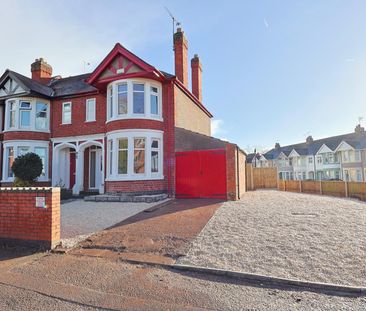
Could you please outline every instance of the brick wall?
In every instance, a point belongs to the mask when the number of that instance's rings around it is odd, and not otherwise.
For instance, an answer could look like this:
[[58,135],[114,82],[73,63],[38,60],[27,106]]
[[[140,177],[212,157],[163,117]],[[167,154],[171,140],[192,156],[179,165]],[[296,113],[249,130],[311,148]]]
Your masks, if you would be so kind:
[[237,147],[235,144],[228,143],[226,147],[227,171],[227,200],[237,200],[241,198],[241,196],[245,193],[246,189],[246,164],[245,166],[246,158],[245,153],[239,149]]
[[[50,249],[56,246],[60,239],[60,188],[0,188],[0,243],[22,245],[34,247],[39,247],[45,249]],[[45,198],[46,208],[36,207],[36,197],[41,197]]]
[[189,130],[199,133],[207,135],[211,135],[211,121],[210,117],[189,98],[179,87],[175,86],[174,88],[175,98],[175,126]]

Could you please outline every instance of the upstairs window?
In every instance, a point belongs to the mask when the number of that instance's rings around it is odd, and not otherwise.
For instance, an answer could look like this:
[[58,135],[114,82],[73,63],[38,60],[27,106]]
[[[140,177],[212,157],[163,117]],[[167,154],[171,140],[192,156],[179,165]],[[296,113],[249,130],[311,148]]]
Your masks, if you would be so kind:
[[159,113],[159,103],[158,92],[158,88],[153,86],[150,89],[150,108],[151,114],[156,115],[160,114]]
[[141,118],[146,119],[162,120],[162,101],[161,86],[158,82],[146,79],[135,78],[137,79],[130,79],[115,81],[109,84],[107,90],[107,121],[118,119],[137,119]]
[[88,122],[92,122],[96,120],[96,100],[94,99],[90,99],[86,100],[86,121]]
[[62,124],[71,124],[72,119],[72,103],[70,102],[65,102],[67,103],[63,103],[62,110]]
[[29,102],[21,101],[20,104],[19,112],[20,114],[20,127],[30,127],[31,115],[31,103]]
[[308,158],[308,163],[311,164],[313,163],[313,158],[311,157]]
[[136,114],[144,114],[145,110],[145,88],[144,84],[138,83],[134,83],[133,86],[133,113]]
[[123,84],[119,84],[117,88],[118,88],[118,115],[123,115],[128,113],[128,90],[127,83],[121,83]]
[[16,109],[16,106],[15,101],[10,101],[9,104],[9,128],[14,128],[15,126]]
[[43,130],[47,129],[47,108],[48,108],[47,104],[37,102],[36,105],[36,129],[40,129]]

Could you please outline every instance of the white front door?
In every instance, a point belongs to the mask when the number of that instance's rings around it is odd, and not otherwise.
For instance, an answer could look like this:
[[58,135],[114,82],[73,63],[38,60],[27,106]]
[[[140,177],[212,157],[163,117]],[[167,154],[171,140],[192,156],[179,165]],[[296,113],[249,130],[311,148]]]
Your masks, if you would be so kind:
[[102,149],[90,149],[89,160],[89,189],[91,189],[100,190],[100,189],[102,185],[102,169],[103,171],[102,162]]

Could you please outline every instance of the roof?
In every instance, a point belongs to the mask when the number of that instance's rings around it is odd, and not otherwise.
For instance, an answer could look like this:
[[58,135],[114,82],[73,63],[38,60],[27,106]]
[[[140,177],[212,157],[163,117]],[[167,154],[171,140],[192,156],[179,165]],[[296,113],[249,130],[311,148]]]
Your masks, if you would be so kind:
[[54,91],[53,96],[54,97],[68,96],[78,94],[94,92],[98,92],[98,89],[84,81],[90,76],[90,73],[81,75],[73,76],[67,78],[57,79],[53,80],[49,85]]
[[260,160],[261,156],[259,153],[249,153],[248,155],[247,153],[246,162],[251,163],[255,156],[256,156],[257,159]]
[[324,144],[332,150],[335,151],[339,144],[344,141],[354,148],[357,149],[362,149],[366,148],[366,134],[365,130],[360,132],[356,132],[335,136],[325,138],[317,140],[307,143],[306,142],[302,143],[294,144],[272,149],[263,155],[268,159],[274,159],[278,157],[282,151],[287,157],[293,149],[300,155],[315,155]]

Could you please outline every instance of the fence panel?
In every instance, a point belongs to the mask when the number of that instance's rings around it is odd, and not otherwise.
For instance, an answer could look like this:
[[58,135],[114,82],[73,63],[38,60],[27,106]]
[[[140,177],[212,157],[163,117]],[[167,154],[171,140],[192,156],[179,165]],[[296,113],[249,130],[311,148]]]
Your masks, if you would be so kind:
[[299,181],[293,180],[287,180],[286,182],[285,180],[286,190],[286,191],[297,192],[301,192],[300,183]]
[[366,183],[364,182],[348,182],[347,184],[348,196],[352,198],[357,198],[361,200],[366,201]]
[[346,195],[345,182],[341,181],[322,181],[321,185],[322,187],[322,194],[331,196],[342,197],[346,197]]
[[319,181],[302,181],[301,183],[302,187],[302,191],[303,193],[316,194],[321,194],[321,186]]
[[247,189],[250,190],[260,189],[267,188],[267,189],[272,188],[276,188],[278,187],[277,182],[277,169],[275,168],[256,168],[251,165],[252,164],[247,164]]

